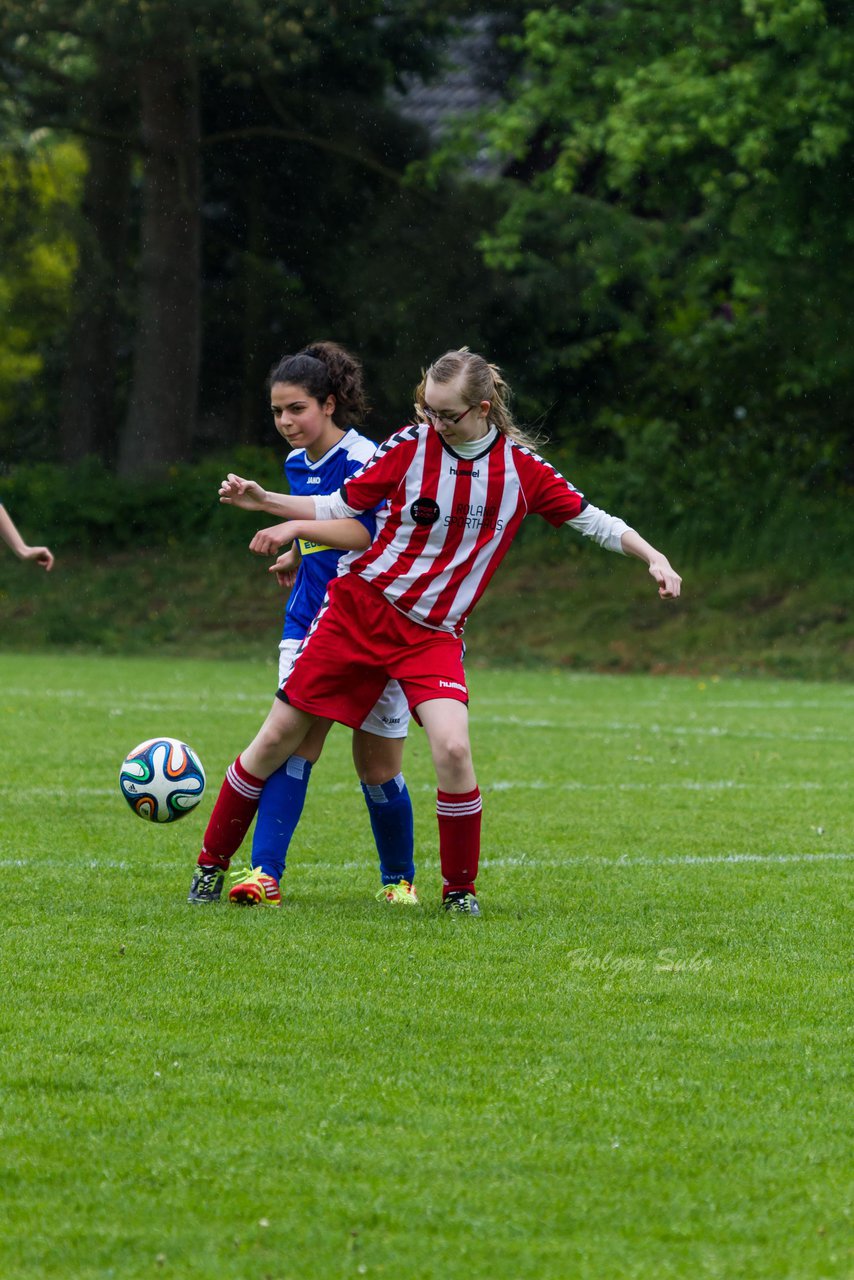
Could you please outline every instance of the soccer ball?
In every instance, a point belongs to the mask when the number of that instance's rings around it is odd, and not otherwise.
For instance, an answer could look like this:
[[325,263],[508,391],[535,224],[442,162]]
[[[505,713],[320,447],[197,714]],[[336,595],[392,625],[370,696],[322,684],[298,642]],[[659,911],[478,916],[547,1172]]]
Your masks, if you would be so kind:
[[201,761],[191,748],[177,739],[162,737],[142,742],[129,753],[121,767],[119,781],[122,794],[133,811],[142,818],[157,823],[168,823],[183,817],[199,803],[204,791],[206,779]]

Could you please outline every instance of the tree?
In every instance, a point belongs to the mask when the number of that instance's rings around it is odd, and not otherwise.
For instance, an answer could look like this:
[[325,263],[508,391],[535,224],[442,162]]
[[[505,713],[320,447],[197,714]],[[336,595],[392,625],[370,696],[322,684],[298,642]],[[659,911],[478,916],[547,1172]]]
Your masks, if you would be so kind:
[[[38,459],[49,447],[59,415],[59,361],[57,352],[70,308],[78,252],[69,230],[83,181],[86,159],[77,143],[53,140],[36,142],[14,154],[0,154],[0,330],[4,338],[0,347],[0,453]],[[31,426],[23,437],[16,431],[33,385],[41,389],[32,402]]]
[[[76,391],[80,420],[68,457],[91,447],[117,454],[122,474],[149,475],[186,454],[194,421],[200,337],[200,257],[203,160],[211,164],[212,139],[201,134],[206,94],[214,97],[234,85],[260,85],[277,106],[277,119],[229,130],[217,143],[250,147],[261,137],[278,137],[281,145],[307,144],[350,155],[353,164],[383,169],[382,161],[360,134],[352,103],[377,101],[387,83],[404,70],[427,65],[432,41],[442,32],[451,3],[426,5],[422,0],[344,0],[334,6],[313,6],[293,0],[275,0],[263,7],[246,0],[88,0],[8,0],[0,19],[0,74],[14,91],[16,110],[12,129],[6,120],[7,143],[45,127],[86,139],[91,161],[83,207],[87,228],[78,268],[76,330],[66,384]],[[97,353],[106,343],[114,353],[124,295],[123,283],[114,283],[111,300],[98,304],[106,280],[117,277],[136,177],[141,187],[134,364],[127,416],[118,447],[108,416],[117,399],[111,383],[115,357],[107,353],[96,373]],[[340,94],[341,110],[319,113],[309,126],[299,115],[299,101],[337,74],[346,91]],[[103,385],[100,395],[85,391],[97,376]],[[287,75],[288,93],[281,94],[278,79]]]
[[91,81],[87,86],[86,118],[92,123],[92,134],[86,138],[87,163],[80,209],[74,223],[78,260],[68,341],[61,383],[63,414],[61,457],[71,465],[93,454],[114,465],[118,447],[117,423],[124,412],[118,396],[120,354],[133,305],[133,289],[129,256],[132,211],[131,188],[134,158],[133,139],[135,124],[134,91],[123,66],[104,51],[99,51]]
[[585,422],[632,431],[608,406],[618,396],[632,414],[671,416],[686,442],[744,437],[753,422],[763,445],[783,449],[794,467],[833,455],[846,437],[848,389],[854,369],[854,319],[850,306],[854,261],[846,249],[854,236],[854,167],[852,163],[852,99],[854,95],[854,15],[838,0],[654,0],[579,0],[530,11],[516,46],[524,62],[513,94],[482,123],[509,179],[508,201],[483,245],[485,256],[531,292],[543,365],[554,364]]
[[183,11],[179,13],[176,31],[162,53],[149,50],[139,70],[140,137],[144,148],[144,175],[140,238],[140,281],[131,401],[118,457],[120,475],[156,474],[165,462],[186,458],[196,414],[200,341],[200,220],[201,180],[199,147],[200,111],[197,64]]

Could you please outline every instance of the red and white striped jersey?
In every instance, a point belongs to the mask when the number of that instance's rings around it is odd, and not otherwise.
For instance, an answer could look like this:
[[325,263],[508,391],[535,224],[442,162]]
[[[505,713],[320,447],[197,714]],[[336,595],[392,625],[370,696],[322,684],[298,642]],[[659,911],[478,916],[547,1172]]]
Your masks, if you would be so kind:
[[478,457],[465,459],[456,454],[428,424],[410,425],[385,440],[362,469],[346,480],[338,495],[315,498],[317,519],[362,513],[387,500],[387,507],[379,513],[375,540],[366,551],[342,557],[339,572],[353,572],[374,584],[396,608],[418,623],[459,635],[527,514],[539,514],[556,527],[569,522],[613,550],[621,550],[618,537],[629,526],[588,505],[582,494],[540,456],[499,432]]

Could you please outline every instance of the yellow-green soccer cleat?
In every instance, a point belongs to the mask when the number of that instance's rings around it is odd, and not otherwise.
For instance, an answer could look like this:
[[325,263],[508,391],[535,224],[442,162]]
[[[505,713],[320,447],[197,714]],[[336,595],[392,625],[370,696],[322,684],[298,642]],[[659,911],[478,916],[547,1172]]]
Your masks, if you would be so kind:
[[384,885],[375,895],[378,901],[384,901],[392,905],[405,905],[410,906],[419,905],[415,887],[405,879],[395,883]]
[[231,873],[236,882],[229,890],[228,899],[231,904],[244,906],[265,905],[273,907],[281,907],[281,895],[279,883],[271,876],[263,872],[262,868],[253,868]]

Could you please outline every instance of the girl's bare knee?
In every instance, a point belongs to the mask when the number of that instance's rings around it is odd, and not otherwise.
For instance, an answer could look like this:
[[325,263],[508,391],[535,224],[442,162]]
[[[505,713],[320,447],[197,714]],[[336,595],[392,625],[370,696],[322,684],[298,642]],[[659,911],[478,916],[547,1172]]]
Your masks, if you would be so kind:
[[453,774],[461,774],[472,768],[471,748],[467,739],[453,738],[438,744],[436,756],[436,766]]

